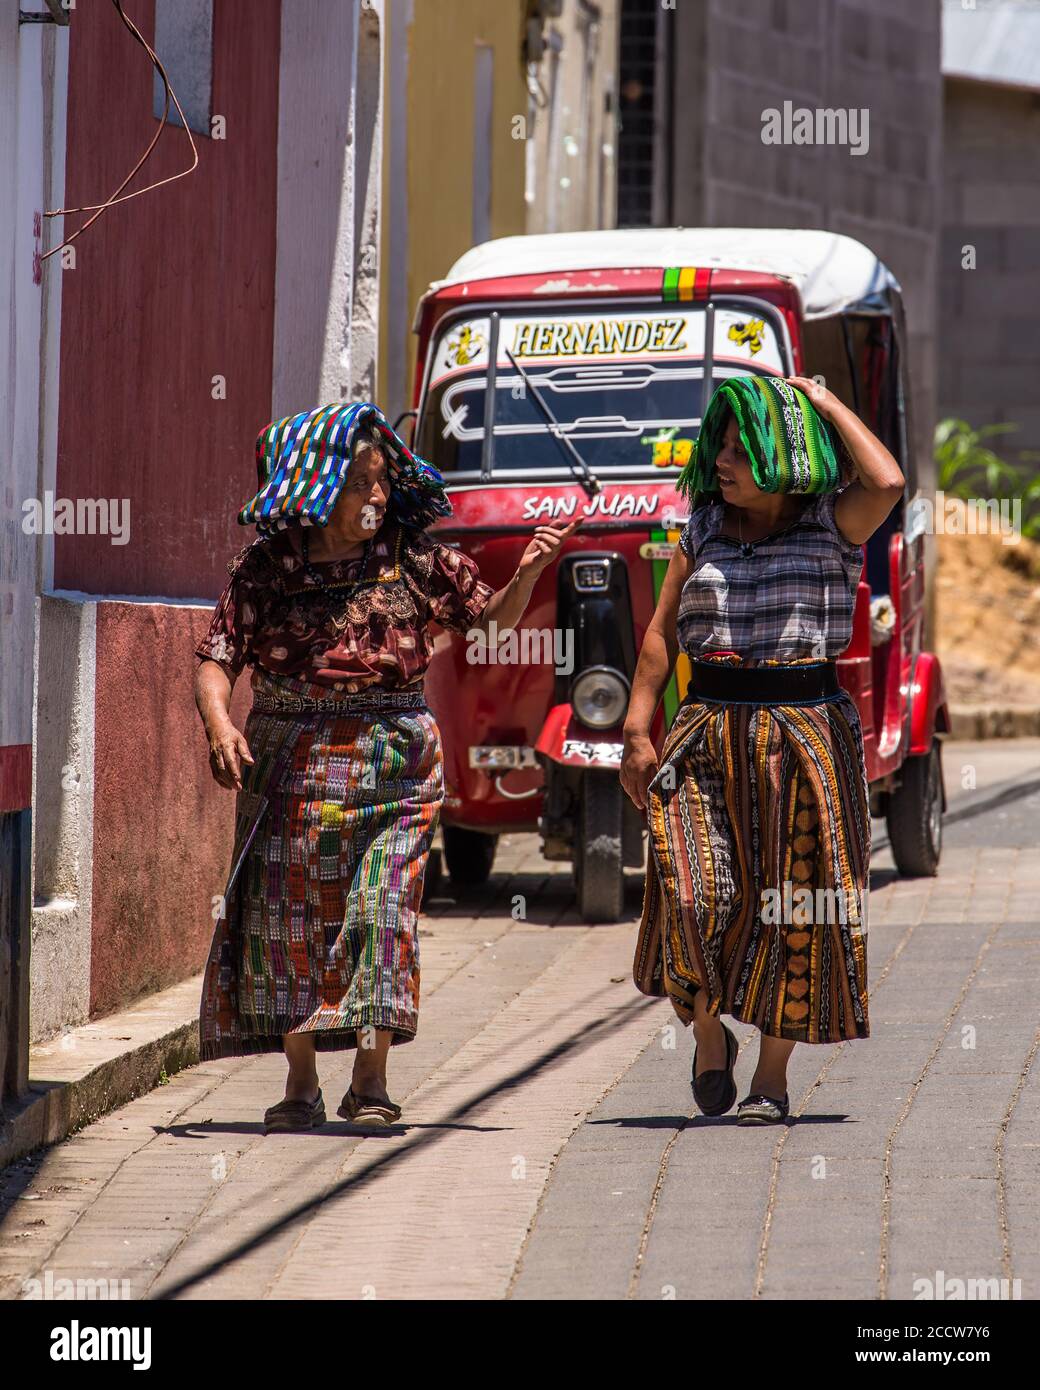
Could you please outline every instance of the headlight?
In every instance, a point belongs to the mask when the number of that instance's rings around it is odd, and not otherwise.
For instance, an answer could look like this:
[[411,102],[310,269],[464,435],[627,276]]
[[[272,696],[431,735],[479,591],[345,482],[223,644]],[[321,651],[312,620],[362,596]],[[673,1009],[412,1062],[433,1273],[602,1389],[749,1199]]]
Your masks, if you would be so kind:
[[576,716],[590,728],[601,729],[611,728],[620,723],[624,716],[628,698],[628,684],[620,674],[608,667],[594,667],[583,671],[575,681],[572,690],[572,703]]

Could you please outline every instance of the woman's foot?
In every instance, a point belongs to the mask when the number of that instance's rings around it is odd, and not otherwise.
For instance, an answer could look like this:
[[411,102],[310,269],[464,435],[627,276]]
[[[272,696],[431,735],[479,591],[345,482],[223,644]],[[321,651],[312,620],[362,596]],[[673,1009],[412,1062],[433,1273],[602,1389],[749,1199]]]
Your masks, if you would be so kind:
[[391,1104],[388,1093],[385,1076],[374,1070],[365,1068],[359,1068],[356,1064],[351,1077],[350,1089],[356,1097],[361,1097],[384,1104]]
[[285,1035],[282,1040],[288,1066],[284,1099],[286,1103],[297,1102],[312,1104],[320,1093],[319,1080],[316,1064],[316,1048],[313,1034],[303,1033]]
[[268,1108],[264,1116],[264,1132],[268,1134],[276,1132],[304,1132],[325,1124],[326,1116],[322,1094],[319,1088],[314,1099],[286,1099]]
[[691,1082],[694,1098],[702,1114],[712,1117],[722,1115],[732,1108],[737,1096],[733,1073],[739,1049],[739,1043],[731,1031],[720,1023],[724,1051],[721,1066],[708,1066],[702,1058],[699,1047],[695,1050]]
[[694,1075],[699,1076],[704,1072],[724,1069],[727,1065],[727,1046],[726,1031],[720,1019],[716,1016],[707,1015],[702,1019],[695,1018],[692,1025],[695,1041],[695,1066]]
[[788,1063],[795,1046],[793,1041],[762,1034],[760,1040],[759,1057],[749,1090],[749,1096],[763,1096],[779,1104],[785,1101],[788,1092],[787,1071]]
[[760,1069],[755,1072],[750,1085],[749,1094],[764,1095],[777,1101],[782,1101],[788,1092],[786,1075],[778,1076],[774,1073],[764,1072]]
[[287,1079],[284,1099],[288,1102],[296,1102],[313,1103],[321,1092],[317,1077],[313,1078],[294,1082],[291,1078]]
[[355,1096],[368,1098],[376,1102],[389,1103],[386,1077],[387,1061],[393,1035],[391,1030],[375,1029],[369,1027],[357,1030],[357,1049],[355,1053],[350,1088]]
[[401,1114],[400,1106],[389,1100],[383,1100],[357,1093],[352,1085],[343,1098],[336,1113],[353,1124],[368,1127],[387,1127],[397,1122]]
[[737,1123],[743,1125],[753,1125],[776,1124],[783,1122],[789,1113],[789,1099],[786,1093],[781,1099],[753,1090],[739,1105],[737,1111]]

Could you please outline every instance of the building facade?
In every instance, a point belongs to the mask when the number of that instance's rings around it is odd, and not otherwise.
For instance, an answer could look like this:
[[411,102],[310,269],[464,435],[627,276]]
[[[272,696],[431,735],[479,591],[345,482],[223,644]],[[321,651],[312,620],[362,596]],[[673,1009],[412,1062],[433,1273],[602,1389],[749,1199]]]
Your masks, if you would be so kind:
[[[192,172],[109,208],[65,250],[41,263],[39,255],[86,220],[86,211],[47,220],[46,210],[95,208],[125,178],[159,127],[163,94],[148,59],[108,5],[73,7],[68,27],[4,19],[0,48],[4,129],[18,129],[17,147],[2,154],[19,197],[0,238],[0,313],[16,327],[13,341],[1,336],[4,446],[15,466],[3,490],[3,686],[0,695],[0,845],[5,858],[0,899],[0,995],[6,1098],[25,1090],[27,1046],[187,977],[204,962],[230,848],[234,804],[210,778],[204,739],[193,706],[194,643],[205,630],[230,557],[250,539],[234,518],[256,485],[253,443],[267,421],[325,400],[373,395],[377,369],[385,13],[381,0],[219,0],[142,0],[133,18],[159,55],[182,102],[199,158]],[[129,189],[173,177],[193,164],[188,134],[175,119]],[[35,498],[41,523],[31,535],[18,524]],[[241,688],[232,707],[241,716],[249,694]]]
[[[936,412],[936,286],[940,230],[942,155],[941,9],[938,0],[908,6],[900,0],[750,0],[661,5],[649,0],[622,0],[620,25],[618,178],[619,226],[657,225],[820,228],[855,237],[875,252],[897,276],[905,295],[914,396],[913,420],[920,477],[926,487],[932,477],[931,442]],[[804,142],[785,130],[776,142],[763,139],[766,112],[783,112],[845,111],[847,138]]]
[[1003,423],[1017,428],[991,441],[998,454],[1035,472],[1040,454],[1040,407],[1036,395],[1035,322],[1040,286],[1040,4],[965,7],[949,3],[944,6],[942,237],[938,269],[939,414],[966,420],[974,427]]
[[420,297],[469,247],[499,236],[614,226],[614,169],[616,125],[617,0],[390,0],[385,85],[381,346],[378,399],[393,420],[413,406],[415,354],[411,323]]

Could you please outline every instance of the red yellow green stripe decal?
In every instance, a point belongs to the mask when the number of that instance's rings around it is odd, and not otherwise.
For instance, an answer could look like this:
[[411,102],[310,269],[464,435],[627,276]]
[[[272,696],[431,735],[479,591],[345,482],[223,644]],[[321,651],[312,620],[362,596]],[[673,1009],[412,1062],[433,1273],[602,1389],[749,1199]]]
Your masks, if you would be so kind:
[[[670,726],[680,703],[687,691],[692,673],[689,658],[680,651],[673,674],[665,690],[663,698],[666,730]],[[651,561],[655,608],[659,599],[669,562],[665,559],[655,559]],[[650,532],[650,542],[678,544],[680,533],[679,529],[656,529]]]
[[708,268],[686,267],[669,267],[663,271],[662,298],[666,301],[690,301],[707,296],[710,272]]

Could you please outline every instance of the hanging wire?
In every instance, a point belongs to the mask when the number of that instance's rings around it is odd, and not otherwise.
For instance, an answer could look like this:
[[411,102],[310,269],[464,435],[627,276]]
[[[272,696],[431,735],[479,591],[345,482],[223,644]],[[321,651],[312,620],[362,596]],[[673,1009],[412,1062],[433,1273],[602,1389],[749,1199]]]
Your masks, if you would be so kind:
[[[198,151],[184,112],[170,84],[164,67],[156,54],[123,10],[121,0],[112,0],[122,22],[147,53],[164,86],[165,97],[162,117],[159,127],[141,158],[111,196],[103,204],[69,208],[61,208],[43,213],[45,217],[54,217],[89,211],[94,214],[70,236],[40,257],[41,262],[73,242],[109,207],[155,189],[193,172],[199,162]],[[192,148],[193,161],[188,168],[136,191],[119,196],[150,156],[167,125],[167,118],[171,96]]]

